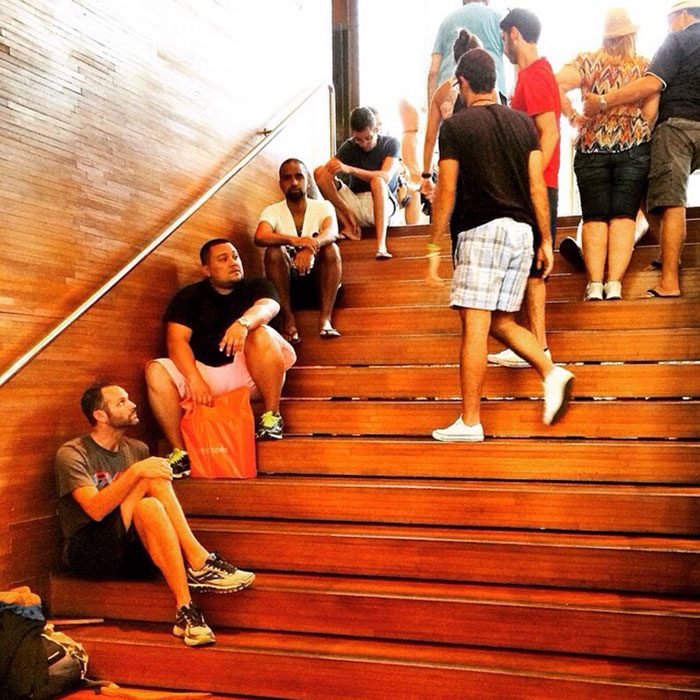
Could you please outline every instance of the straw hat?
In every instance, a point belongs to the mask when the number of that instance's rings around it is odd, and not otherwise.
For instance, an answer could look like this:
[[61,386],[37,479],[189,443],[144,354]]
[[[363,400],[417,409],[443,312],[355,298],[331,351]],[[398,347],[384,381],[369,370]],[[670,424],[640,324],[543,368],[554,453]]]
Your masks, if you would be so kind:
[[[632,23],[626,10],[622,8],[612,8],[607,12],[605,20],[603,35],[603,39],[610,39],[636,33],[639,28],[639,26]],[[681,1],[675,4],[682,4]]]
[[700,0],[676,0],[671,2],[669,7],[668,14],[679,12],[686,9],[700,9]]

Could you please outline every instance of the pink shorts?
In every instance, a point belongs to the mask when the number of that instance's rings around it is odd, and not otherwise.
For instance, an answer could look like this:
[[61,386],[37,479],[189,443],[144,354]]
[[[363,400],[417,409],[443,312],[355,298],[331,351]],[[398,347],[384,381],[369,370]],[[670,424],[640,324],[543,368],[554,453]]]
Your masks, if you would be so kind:
[[[217,367],[208,366],[198,361],[195,363],[198,370],[209,387],[214,397],[222,395],[243,386],[248,386],[254,394],[256,387],[247,369],[244,353],[236,353],[232,363]],[[160,363],[168,373],[176,387],[181,398],[186,398],[186,380],[173,361],[168,358],[158,358],[153,361]],[[289,369],[296,361],[296,354],[292,346],[276,331],[268,326],[262,326],[273,338],[277,343],[283,355],[285,370]]]

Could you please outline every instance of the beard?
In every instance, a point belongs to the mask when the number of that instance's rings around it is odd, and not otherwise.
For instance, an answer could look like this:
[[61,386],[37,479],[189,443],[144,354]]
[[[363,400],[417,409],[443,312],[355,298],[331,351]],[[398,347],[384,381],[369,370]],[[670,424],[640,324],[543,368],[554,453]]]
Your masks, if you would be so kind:
[[290,190],[285,195],[287,200],[292,201],[299,201],[306,196],[306,192],[299,190]]
[[109,418],[109,426],[116,429],[122,429],[137,425],[139,424],[139,419],[136,411],[133,411],[127,418],[119,417],[115,417],[110,411],[106,409],[107,414]]

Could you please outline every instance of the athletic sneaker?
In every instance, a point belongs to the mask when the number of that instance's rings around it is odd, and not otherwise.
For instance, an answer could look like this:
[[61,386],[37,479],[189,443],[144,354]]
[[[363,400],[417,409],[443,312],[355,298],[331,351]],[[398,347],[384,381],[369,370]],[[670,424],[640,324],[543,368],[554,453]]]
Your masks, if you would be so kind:
[[173,634],[178,637],[183,639],[187,646],[199,646],[213,643],[216,641],[214,633],[205,621],[201,612],[197,606],[191,601],[188,606],[183,606],[177,611],[175,623],[173,629]]
[[604,286],[604,296],[606,300],[620,300],[622,297],[622,286],[620,281],[607,281]]
[[544,405],[543,422],[547,425],[551,425],[562,417],[566,410],[570,399],[573,384],[574,376],[570,371],[556,365],[543,381],[544,393]]
[[439,441],[448,442],[480,442],[484,440],[483,426],[479,423],[471,426],[465,424],[461,416],[451,425],[442,429],[437,429],[432,432],[433,438]]
[[[501,366],[513,368],[529,368],[530,364],[511,349],[508,348],[498,353],[491,353],[487,355],[487,362]],[[552,358],[550,350],[547,348],[543,350],[550,362]]]
[[599,301],[603,300],[604,286],[602,282],[590,281],[587,285],[585,291],[584,297],[584,301]]
[[191,590],[207,592],[233,592],[244,589],[252,584],[256,577],[252,572],[241,570],[219,557],[216,553],[212,552],[202,568],[197,570],[188,567],[187,572],[188,584]]
[[261,415],[256,433],[256,439],[261,440],[277,440],[282,439],[282,435],[284,425],[282,417],[278,412],[272,411],[267,411]]
[[170,464],[172,469],[174,479],[180,479],[190,476],[190,461],[188,453],[186,451],[176,447],[166,458]]

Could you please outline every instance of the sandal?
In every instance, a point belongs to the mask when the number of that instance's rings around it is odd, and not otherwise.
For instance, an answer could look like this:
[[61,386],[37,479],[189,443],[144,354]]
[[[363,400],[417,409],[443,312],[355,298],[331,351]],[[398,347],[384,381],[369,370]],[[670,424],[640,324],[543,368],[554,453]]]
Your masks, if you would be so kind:
[[336,329],[332,327],[328,328],[322,328],[319,334],[321,339],[328,339],[341,337],[341,333]]
[[375,255],[375,259],[378,260],[385,260],[392,259],[393,255],[387,251],[377,251]]
[[682,294],[662,294],[655,289],[651,288],[646,291],[646,296],[652,298],[660,298],[664,299],[673,298],[680,298]]
[[300,336],[296,328],[291,328],[293,329],[289,329],[281,334],[284,339],[292,345],[298,344],[301,340]]

